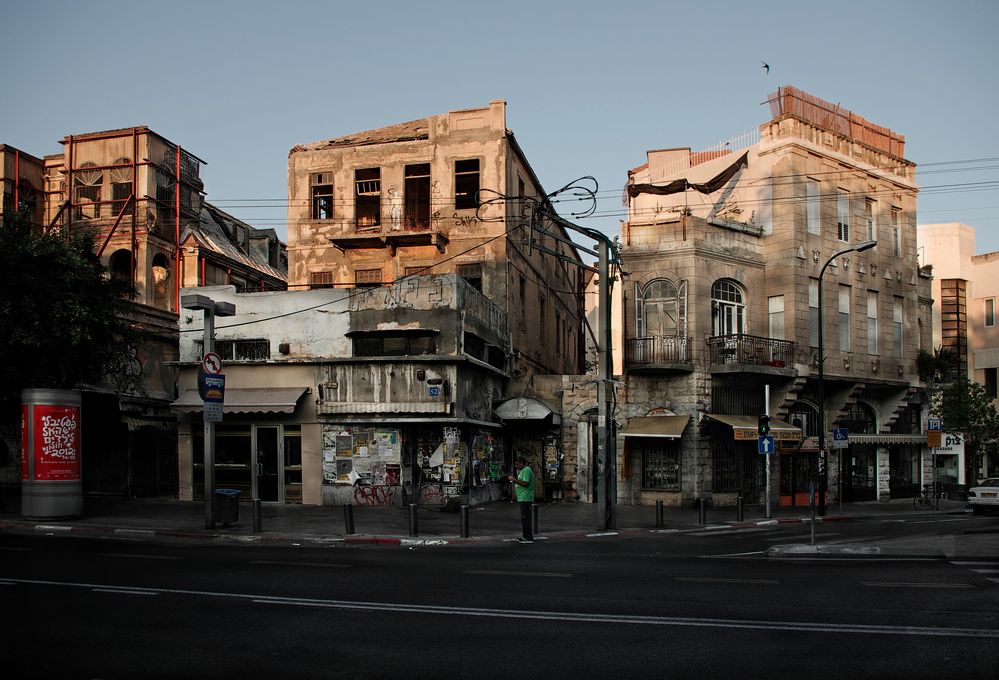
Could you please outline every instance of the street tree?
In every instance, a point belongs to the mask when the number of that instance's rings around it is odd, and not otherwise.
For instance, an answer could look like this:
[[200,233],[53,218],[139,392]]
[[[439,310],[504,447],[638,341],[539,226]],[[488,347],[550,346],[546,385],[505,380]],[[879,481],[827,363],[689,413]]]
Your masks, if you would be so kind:
[[27,211],[5,214],[0,229],[0,351],[4,359],[0,363],[0,420],[9,420],[23,388],[56,388],[67,389],[108,384],[109,376],[130,375],[135,371],[119,370],[131,363],[135,338],[128,321],[130,283],[111,276],[95,253],[93,235],[83,230],[66,231],[58,229],[42,232],[32,227]]
[[944,428],[948,432],[963,434],[965,446],[965,462],[966,480],[972,484],[977,483],[981,464],[981,457],[986,445],[993,445],[999,437],[999,415],[991,397],[987,393],[983,385],[973,382],[962,376],[951,383],[942,385],[931,393],[931,415],[942,419]]

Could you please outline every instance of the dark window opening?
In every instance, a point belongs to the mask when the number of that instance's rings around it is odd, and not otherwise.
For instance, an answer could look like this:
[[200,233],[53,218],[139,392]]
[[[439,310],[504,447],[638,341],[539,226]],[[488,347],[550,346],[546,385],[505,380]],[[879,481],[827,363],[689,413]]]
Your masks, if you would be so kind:
[[353,339],[354,357],[400,356],[436,354],[436,341],[434,336],[430,335],[363,335]]
[[627,444],[631,449],[632,453],[641,457],[642,489],[670,491],[681,491],[680,450],[679,444],[675,441],[662,443],[649,439],[639,439],[637,443],[630,437]]
[[506,364],[506,356],[502,348],[490,345],[488,348],[488,352],[487,363],[496,368],[504,371]]
[[[251,340],[215,340],[213,350],[225,361],[264,361],[270,359],[270,352],[269,339],[253,339]],[[203,345],[202,341],[195,341],[195,345]],[[198,351],[199,357],[204,352]]]
[[483,339],[469,332],[464,332],[464,350],[465,354],[481,361],[485,361],[486,353],[486,344]]
[[315,220],[328,220],[333,218],[333,177],[332,173],[317,173],[310,176],[311,187],[311,218]]
[[457,265],[456,272],[458,276],[465,280],[470,286],[481,292],[483,291],[482,270],[482,263],[474,263],[472,264],[463,264]]
[[380,168],[371,168],[355,170],[355,217],[358,230],[377,228],[381,222],[381,197]]
[[114,216],[121,214],[128,215],[132,214],[133,210],[133,204],[129,199],[132,195],[132,183],[130,182],[118,182],[112,184],[112,198],[113,204],[112,208]]
[[405,203],[404,226],[406,230],[429,230],[431,210],[430,206],[431,200],[430,192],[431,184],[430,163],[410,165],[405,166]]
[[984,375],[985,379],[984,383],[986,394],[990,399],[997,399],[997,368],[993,367],[984,369]]
[[455,209],[475,209],[479,207],[479,201],[478,194],[480,187],[479,159],[455,161]]

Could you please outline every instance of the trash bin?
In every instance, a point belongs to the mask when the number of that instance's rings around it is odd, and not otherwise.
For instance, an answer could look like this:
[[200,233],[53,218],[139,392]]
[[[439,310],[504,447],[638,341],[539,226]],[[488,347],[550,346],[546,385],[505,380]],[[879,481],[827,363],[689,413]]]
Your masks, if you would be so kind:
[[241,491],[237,489],[220,488],[215,490],[214,495],[214,521],[221,523],[224,527],[228,527],[230,523],[238,521],[239,517],[239,502]]

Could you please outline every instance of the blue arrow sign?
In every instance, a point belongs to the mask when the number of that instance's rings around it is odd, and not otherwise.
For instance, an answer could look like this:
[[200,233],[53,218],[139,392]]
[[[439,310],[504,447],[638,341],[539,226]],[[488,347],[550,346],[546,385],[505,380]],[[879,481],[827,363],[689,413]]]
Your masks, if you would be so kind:
[[775,440],[773,435],[767,435],[758,437],[758,453],[764,455],[769,455],[773,453],[775,449]]

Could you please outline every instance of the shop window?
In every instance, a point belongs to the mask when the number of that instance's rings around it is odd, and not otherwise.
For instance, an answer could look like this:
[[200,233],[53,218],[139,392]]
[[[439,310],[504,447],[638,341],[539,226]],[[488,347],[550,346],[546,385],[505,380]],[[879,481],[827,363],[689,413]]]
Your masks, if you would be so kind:
[[355,217],[357,229],[362,230],[376,228],[381,225],[381,195],[380,168],[370,168],[355,170]]
[[454,170],[455,198],[455,209],[476,209],[480,206],[478,194],[480,187],[480,163],[479,159],[455,161]]
[[285,425],[283,441],[284,459],[284,470],[285,502],[297,504],[302,502],[302,439],[300,426]]
[[642,481],[642,488],[650,490],[673,491],[681,491],[681,459],[679,443],[674,441],[662,443],[652,440],[639,439],[637,443],[627,442],[633,454],[641,457]]
[[406,230],[427,230],[430,226],[431,202],[431,175],[429,162],[419,164],[407,165],[404,170],[405,180],[404,199],[405,203],[404,224]]
[[326,220],[333,219],[333,173],[315,173],[310,175],[311,209],[311,218],[315,220]]

